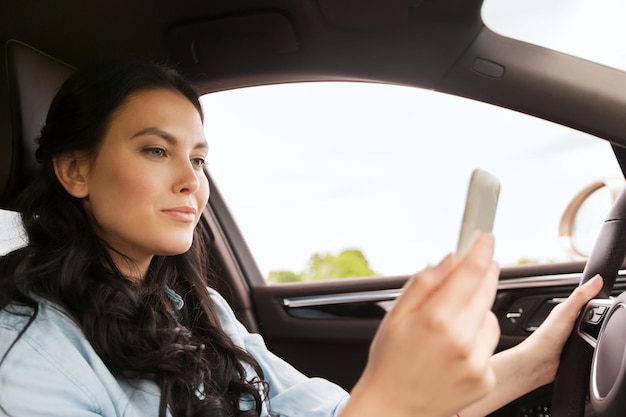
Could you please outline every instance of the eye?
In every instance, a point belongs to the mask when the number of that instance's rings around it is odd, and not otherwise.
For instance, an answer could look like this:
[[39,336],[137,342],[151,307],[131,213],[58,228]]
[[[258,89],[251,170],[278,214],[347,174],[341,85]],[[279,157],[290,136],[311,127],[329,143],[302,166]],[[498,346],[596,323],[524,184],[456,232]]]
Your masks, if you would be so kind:
[[152,148],[147,148],[143,151],[145,152],[151,156],[158,158],[164,157],[167,156],[167,152],[165,149],[157,147],[150,147]]
[[201,167],[205,165],[205,161],[206,162],[204,158],[198,157],[199,158],[194,158],[191,160],[194,165],[198,167]]

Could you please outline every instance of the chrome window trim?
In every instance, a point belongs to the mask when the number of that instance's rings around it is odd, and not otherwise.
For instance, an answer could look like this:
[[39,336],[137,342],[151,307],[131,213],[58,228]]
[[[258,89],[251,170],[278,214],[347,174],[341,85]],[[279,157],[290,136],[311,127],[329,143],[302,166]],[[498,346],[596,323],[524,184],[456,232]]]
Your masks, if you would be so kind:
[[[397,289],[392,289],[368,291],[343,293],[313,296],[295,297],[283,298],[282,305],[288,308],[297,308],[367,302],[374,302],[394,300],[402,293],[402,288]],[[549,275],[533,277],[526,277],[507,279],[499,282],[498,286],[498,290],[524,289],[542,287],[551,287],[573,285],[578,285],[582,277],[582,273],[568,273],[570,274]],[[618,276],[626,276],[626,270],[619,270]]]
[[395,299],[402,293],[402,289],[388,289],[386,290],[381,290],[357,292],[314,296],[299,297],[287,298],[283,299],[283,306],[290,308],[297,308],[317,306],[366,302],[376,302],[386,300],[391,300]]

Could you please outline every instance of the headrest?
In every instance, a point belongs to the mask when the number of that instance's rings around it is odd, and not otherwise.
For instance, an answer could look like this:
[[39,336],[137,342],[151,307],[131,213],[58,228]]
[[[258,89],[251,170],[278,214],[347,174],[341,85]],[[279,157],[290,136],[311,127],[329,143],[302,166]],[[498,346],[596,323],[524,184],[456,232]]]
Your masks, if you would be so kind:
[[38,164],[35,158],[36,140],[40,133],[45,121],[48,109],[54,96],[64,81],[71,75],[75,68],[18,41],[10,40],[6,44],[7,54],[7,66],[9,101],[12,133],[10,137],[0,137],[0,153],[10,155],[9,166],[4,175],[0,174],[0,208],[13,208],[14,203],[17,196],[33,178],[39,168]]

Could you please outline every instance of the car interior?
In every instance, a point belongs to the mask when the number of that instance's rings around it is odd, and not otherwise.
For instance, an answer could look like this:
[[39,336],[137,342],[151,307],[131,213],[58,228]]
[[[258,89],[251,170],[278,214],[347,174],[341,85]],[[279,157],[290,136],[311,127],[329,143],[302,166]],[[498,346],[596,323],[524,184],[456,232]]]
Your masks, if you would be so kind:
[[[480,101],[540,118],[590,134],[609,143],[623,172],[626,167],[626,74],[620,70],[498,34],[485,25],[481,16],[482,0],[355,1],[351,0],[234,0],[123,2],[96,0],[90,2],[10,0],[0,5],[1,58],[4,83],[0,83],[0,209],[15,210],[15,199],[36,172],[35,143],[49,105],[60,84],[77,68],[109,59],[139,56],[176,66],[202,94],[264,85],[319,81],[354,81],[416,87]],[[261,333],[270,349],[307,375],[327,378],[349,391],[358,379],[367,359],[369,345],[389,303],[397,298],[409,276],[403,275],[268,285],[215,179],[209,175],[212,192],[201,222],[212,256],[207,260],[219,289],[248,330]],[[611,348],[599,349],[605,326],[616,334],[626,334],[616,323],[624,313],[619,296],[626,287],[622,265],[626,251],[626,232],[622,225],[626,210],[625,197],[619,197],[599,236],[590,260],[503,267],[493,310],[501,323],[500,351],[523,341],[545,318],[552,308],[581,282],[600,272],[606,280],[602,299],[585,310],[583,316],[598,319],[582,321],[567,347],[556,383],[541,388],[495,411],[492,416],[526,416],[623,415],[621,399],[625,339],[606,331]],[[594,353],[605,366],[619,371],[600,387],[612,393],[589,394],[589,376]],[[593,370],[591,388],[605,377]]]

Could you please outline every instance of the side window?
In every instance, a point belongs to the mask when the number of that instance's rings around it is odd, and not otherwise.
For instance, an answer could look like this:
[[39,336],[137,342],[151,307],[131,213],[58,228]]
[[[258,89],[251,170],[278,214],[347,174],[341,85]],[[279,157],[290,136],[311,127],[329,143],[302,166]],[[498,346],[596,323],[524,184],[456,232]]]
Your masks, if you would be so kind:
[[304,83],[249,88],[205,95],[202,99],[207,136],[210,146],[209,168],[247,241],[264,276],[271,282],[288,282],[347,277],[409,274],[437,261],[455,248],[470,173],[477,166],[498,176],[503,184],[494,229],[497,242],[496,257],[503,266],[571,261],[559,237],[559,221],[572,196],[593,181],[623,177],[607,142],[562,126],[483,103],[414,88],[364,83]]

